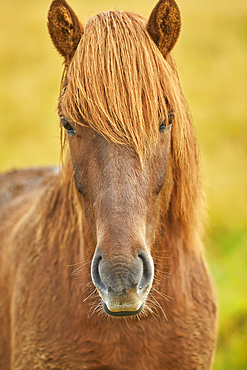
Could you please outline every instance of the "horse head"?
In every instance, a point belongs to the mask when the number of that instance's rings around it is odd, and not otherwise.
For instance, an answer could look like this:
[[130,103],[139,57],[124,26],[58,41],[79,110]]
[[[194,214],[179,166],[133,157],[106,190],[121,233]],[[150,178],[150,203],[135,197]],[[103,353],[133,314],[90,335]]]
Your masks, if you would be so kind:
[[48,28],[53,43],[65,60],[66,74],[59,100],[59,113],[67,138],[75,185],[92,241],[95,247],[91,267],[92,280],[102,299],[105,312],[113,316],[125,316],[139,314],[143,309],[154,279],[154,265],[152,257],[152,250],[159,240],[170,203],[174,180],[171,141],[173,125],[180,115],[176,98],[179,88],[171,66],[166,60],[171,60],[170,52],[175,44],[180,32],[180,13],[174,0],[161,0],[154,9],[147,23],[143,18],[131,13],[109,12],[100,14],[89,19],[84,29],[74,12],[64,0],[53,0],[48,15]]

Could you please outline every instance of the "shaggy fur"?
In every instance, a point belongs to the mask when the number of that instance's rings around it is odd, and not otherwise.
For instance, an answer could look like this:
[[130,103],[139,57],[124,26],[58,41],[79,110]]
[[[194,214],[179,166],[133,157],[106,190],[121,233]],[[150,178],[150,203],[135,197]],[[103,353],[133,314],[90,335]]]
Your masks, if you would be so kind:
[[[204,260],[201,236],[201,224],[203,212],[203,195],[197,142],[171,51],[179,35],[181,23],[178,7],[173,0],[160,0],[147,22],[141,16],[131,13],[111,12],[98,14],[87,21],[84,31],[74,12],[64,0],[54,0],[48,13],[48,28],[53,43],[65,61],[65,75],[59,101],[59,115],[67,119],[76,131],[76,136],[68,139],[62,136],[63,164],[59,176],[52,169],[16,171],[0,176],[0,254],[0,298],[0,368],[4,370],[45,369],[104,370],[211,369],[217,330],[217,311],[213,285]],[[104,313],[101,300],[92,282],[90,266],[93,257],[101,247],[112,267],[109,277],[118,269],[118,276],[124,276],[123,271],[129,268],[135,252],[142,244],[154,261],[155,274],[151,290],[140,315],[127,318],[112,318]],[[171,132],[159,133],[159,124],[167,125],[169,112],[174,112]]]

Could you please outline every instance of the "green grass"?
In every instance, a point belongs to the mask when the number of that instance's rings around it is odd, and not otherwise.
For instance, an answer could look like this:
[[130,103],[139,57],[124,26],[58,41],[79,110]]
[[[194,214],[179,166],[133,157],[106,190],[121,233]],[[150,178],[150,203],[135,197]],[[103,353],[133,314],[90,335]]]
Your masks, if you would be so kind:
[[[219,0],[211,1],[179,0],[183,22],[182,33],[174,51],[183,86],[193,117],[201,149],[209,216],[207,222],[205,242],[209,264],[217,287],[220,309],[219,335],[214,370],[247,370],[247,164],[247,13],[246,0]],[[46,16],[50,1],[38,0],[8,0],[0,4],[0,79],[1,83],[0,100],[1,133],[0,138],[0,171],[18,167],[57,164],[59,160],[59,126],[56,111],[57,98],[62,70],[62,61],[51,44],[46,27]],[[70,3],[84,23],[90,15],[102,10],[115,9],[136,11],[148,16],[155,4],[155,0],[111,0],[86,2],[77,0],[71,0]]]

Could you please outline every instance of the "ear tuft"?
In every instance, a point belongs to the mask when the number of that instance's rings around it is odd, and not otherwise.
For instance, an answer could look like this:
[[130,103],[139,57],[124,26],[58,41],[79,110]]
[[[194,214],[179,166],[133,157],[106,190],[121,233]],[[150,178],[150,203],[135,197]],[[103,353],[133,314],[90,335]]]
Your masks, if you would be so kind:
[[181,20],[179,8],[174,0],[160,0],[155,7],[152,12],[149,19],[147,24],[147,28],[148,32],[158,47],[164,57],[171,51],[175,44],[179,36],[181,27]]
[[58,51],[65,59],[65,63],[69,64],[75,52],[81,38],[83,34],[83,27],[74,12],[65,0],[54,0],[51,5],[48,14],[48,30],[51,38],[54,45]]

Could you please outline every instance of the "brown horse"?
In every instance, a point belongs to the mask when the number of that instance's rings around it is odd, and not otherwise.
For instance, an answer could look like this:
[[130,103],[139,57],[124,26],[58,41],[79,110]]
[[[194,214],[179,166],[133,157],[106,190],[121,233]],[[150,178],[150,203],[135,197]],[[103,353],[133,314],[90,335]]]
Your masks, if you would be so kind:
[[48,13],[48,28],[52,41],[65,60],[65,71],[58,107],[62,131],[63,164],[59,175],[53,168],[13,171],[0,177],[1,288],[0,317],[0,370],[54,369],[93,370],[211,369],[216,337],[216,306],[213,286],[204,259],[201,239],[203,199],[197,143],[171,51],[180,33],[180,13],[174,0],[160,0],[147,21],[137,14],[116,12],[101,13],[89,19],[84,29],[73,11],[64,0],[54,0]]

